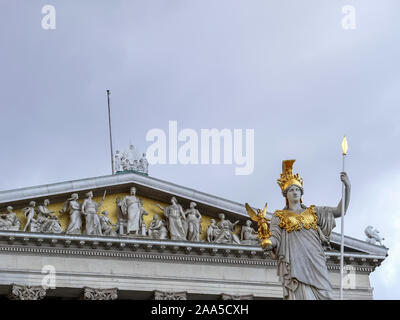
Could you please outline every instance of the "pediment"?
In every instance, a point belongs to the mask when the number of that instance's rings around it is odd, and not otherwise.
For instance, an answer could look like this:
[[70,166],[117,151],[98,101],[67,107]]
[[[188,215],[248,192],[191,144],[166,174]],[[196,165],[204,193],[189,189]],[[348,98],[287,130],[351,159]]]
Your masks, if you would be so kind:
[[[138,197],[142,199],[144,208],[148,214],[143,218],[148,226],[155,213],[162,217],[162,211],[156,205],[168,206],[172,197],[176,197],[179,203],[185,209],[189,208],[190,202],[193,201],[197,203],[197,208],[202,215],[201,241],[206,242],[206,232],[212,218],[218,220],[218,214],[224,213],[227,219],[233,221],[240,220],[239,225],[243,225],[249,218],[243,204],[238,203],[158,179],[139,174],[129,173],[124,174],[105,176],[31,187],[5,191],[0,192],[0,210],[4,213],[6,206],[12,205],[22,224],[22,229],[26,221],[21,209],[27,206],[32,199],[40,205],[46,199],[50,200],[49,208],[58,216],[62,227],[64,231],[68,223],[68,215],[58,213],[65,201],[74,193],[78,193],[81,200],[88,191],[93,191],[95,201],[100,201],[105,191],[107,192],[105,200],[101,210],[107,210],[113,223],[117,222],[118,215],[116,203],[117,198],[121,198],[129,194],[130,187],[136,187]],[[386,257],[388,248],[372,245],[360,240],[345,236],[345,253],[356,254]],[[333,233],[331,239],[333,252],[337,252],[340,244],[340,234]],[[239,235],[239,227],[236,227],[236,234]]]

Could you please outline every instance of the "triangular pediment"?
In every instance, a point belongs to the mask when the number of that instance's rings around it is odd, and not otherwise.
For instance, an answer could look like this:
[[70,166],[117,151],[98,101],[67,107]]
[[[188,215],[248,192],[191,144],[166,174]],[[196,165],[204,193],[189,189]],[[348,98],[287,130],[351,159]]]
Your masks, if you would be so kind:
[[[59,213],[65,201],[74,193],[78,193],[81,200],[88,191],[92,191],[96,202],[101,200],[105,190],[107,193],[101,210],[107,210],[113,223],[117,222],[118,216],[116,200],[129,194],[129,190],[133,185],[136,189],[136,194],[142,199],[144,208],[148,214],[143,218],[148,226],[155,213],[162,217],[162,211],[157,205],[168,206],[172,197],[176,197],[184,209],[189,208],[191,200],[197,203],[197,208],[202,215],[201,241],[206,241],[206,232],[211,220],[218,219],[218,214],[224,213],[227,219],[233,221],[240,220],[239,225],[243,225],[249,218],[243,204],[238,203],[212,195],[147,176],[133,173],[97,177],[18,189],[0,192],[0,208],[3,212],[7,206],[12,205],[23,226],[26,220],[22,212],[22,208],[27,206],[32,199],[39,204],[46,199],[50,199],[49,209],[55,212],[59,219],[64,231],[68,223],[68,215]],[[360,240],[345,236],[345,252],[353,254],[374,255],[386,257],[388,248],[376,246]],[[331,240],[333,251],[337,252],[340,245],[340,234],[332,233]],[[237,226],[235,234],[239,235],[240,230]]]

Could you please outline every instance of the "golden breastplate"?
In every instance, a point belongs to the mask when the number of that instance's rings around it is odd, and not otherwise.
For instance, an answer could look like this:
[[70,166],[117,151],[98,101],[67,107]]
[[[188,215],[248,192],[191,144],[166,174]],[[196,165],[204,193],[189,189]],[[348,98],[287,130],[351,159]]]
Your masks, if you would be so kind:
[[302,226],[306,229],[314,228],[316,231],[317,227],[317,216],[314,207],[316,205],[312,205],[300,214],[287,210],[279,210],[275,211],[274,215],[280,218],[280,222],[279,227],[284,228],[287,232],[291,232],[294,230],[301,230]]

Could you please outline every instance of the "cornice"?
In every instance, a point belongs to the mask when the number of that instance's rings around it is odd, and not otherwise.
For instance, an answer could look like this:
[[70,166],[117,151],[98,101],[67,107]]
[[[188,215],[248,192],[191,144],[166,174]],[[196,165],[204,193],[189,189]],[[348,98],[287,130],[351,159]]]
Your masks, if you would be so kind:
[[[259,246],[231,245],[164,240],[106,237],[102,237],[67,235],[45,234],[22,232],[8,232],[0,231],[0,253],[7,253],[79,257],[86,258],[90,257],[110,259],[148,260],[166,262],[180,262],[214,264],[259,266],[271,268],[276,266],[276,261],[272,260],[267,252],[263,251]],[[385,258],[381,256],[363,254],[345,253],[345,263],[352,266],[356,271],[365,272],[372,272]],[[340,258],[339,252],[326,252],[328,269],[338,271]]]

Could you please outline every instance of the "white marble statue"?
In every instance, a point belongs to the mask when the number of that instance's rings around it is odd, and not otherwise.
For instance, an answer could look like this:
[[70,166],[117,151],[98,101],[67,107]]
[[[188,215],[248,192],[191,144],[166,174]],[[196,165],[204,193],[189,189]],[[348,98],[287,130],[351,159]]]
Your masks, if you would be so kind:
[[241,244],[250,245],[255,245],[260,244],[260,240],[258,238],[258,234],[251,226],[252,223],[251,220],[247,220],[244,226],[242,226],[241,231]]
[[371,226],[367,226],[367,227],[364,232],[367,237],[366,241],[371,244],[377,245],[375,244],[379,243],[379,245],[383,246],[382,242],[384,239],[379,235],[379,231]]
[[29,206],[22,209],[22,210],[24,214],[27,219],[27,221],[26,223],[23,231],[27,231],[28,230],[31,232],[37,232],[36,223],[36,219],[34,219],[35,213],[35,209],[36,203],[33,201],[32,200],[29,204]]
[[53,215],[54,211],[49,211],[48,206],[50,203],[49,199],[45,199],[43,203],[43,205],[38,206],[37,209],[37,215],[36,222],[38,226],[39,232],[48,233],[63,233],[63,229],[62,228],[59,220],[58,217]]
[[199,242],[200,240],[201,228],[201,215],[199,211],[195,208],[197,204],[195,202],[191,202],[190,204],[190,208],[185,211],[185,215],[187,223],[187,239],[190,241]]
[[127,234],[140,235],[141,233],[141,219],[143,212],[143,208],[141,200],[136,196],[136,188],[131,186],[130,191],[130,195],[124,197],[121,202],[120,205],[122,212],[127,218]]
[[231,244],[233,243],[240,244],[240,240],[238,236],[234,234],[234,230],[235,226],[240,222],[238,220],[234,223],[230,222],[230,221],[225,219],[225,215],[221,213],[221,214],[218,215],[220,219],[220,220],[216,225],[217,229],[215,230],[214,231],[214,242],[217,243],[227,243]]
[[158,204],[155,204],[164,212],[164,216],[167,221],[167,226],[170,236],[170,240],[186,240],[187,230],[186,218],[181,205],[177,201],[176,197],[171,197],[171,204],[165,208]]
[[129,159],[128,159],[124,156],[122,156],[121,161],[122,170],[125,171],[127,171],[131,169],[131,165],[130,164]]
[[116,232],[114,231],[112,227],[116,227],[116,225],[112,223],[109,217],[108,216],[108,211],[106,210],[104,210],[100,216],[100,221],[102,230],[102,234],[105,236],[109,236],[113,237],[117,236]]
[[207,241],[213,243],[211,242],[215,242],[216,236],[218,232],[219,228],[217,227],[215,219],[211,219],[210,222],[210,224],[207,230]]
[[168,238],[168,230],[167,230],[165,221],[159,218],[159,217],[156,213],[149,225],[148,234],[150,238],[162,240]]
[[[332,299],[332,289],[328,274],[323,246],[323,242],[328,242],[332,230],[335,226],[335,218],[341,217],[342,207],[342,199],[336,207],[318,206],[312,205],[308,207],[302,203],[303,187],[303,181],[298,174],[293,175],[292,167],[295,160],[287,160],[282,162],[282,173],[278,183],[285,198],[286,204],[282,210],[276,210],[271,219],[270,228],[272,235],[270,239],[272,244],[266,245],[266,250],[270,251],[273,258],[277,260],[277,272],[283,287],[283,299],[303,300],[314,299]],[[345,184],[345,212],[347,209],[350,198],[350,181],[343,171],[340,175],[340,180]]]
[[85,217],[86,222],[85,229],[85,235],[102,235],[101,223],[99,217],[97,213],[99,209],[103,203],[105,198],[105,193],[102,200],[98,203],[92,200],[93,196],[92,190],[85,194],[87,198],[83,201],[81,208],[81,212]]
[[130,170],[137,171],[139,171],[139,164],[137,159],[136,158],[133,162],[133,163],[130,168]]
[[115,172],[119,172],[122,171],[122,156],[118,150],[117,150],[115,155],[114,156],[114,168]]
[[67,234],[81,234],[82,232],[82,222],[81,209],[81,205],[78,201],[79,197],[77,193],[73,193],[69,199],[64,203],[63,207],[59,212],[62,214],[68,212],[69,212],[69,223],[65,232]]
[[148,161],[146,157],[146,153],[143,153],[142,156],[139,161],[139,171],[146,174],[148,173]]
[[127,231],[127,215],[126,217],[122,210],[123,201],[118,197],[116,198],[117,214],[117,222],[115,230],[119,235],[126,235]]
[[7,209],[7,213],[3,214],[0,214],[0,230],[14,231],[18,231],[20,228],[21,223],[17,216],[13,211],[13,207],[8,205]]
[[136,149],[136,147],[131,144],[130,144],[128,149],[124,151],[124,155],[126,159],[127,158],[130,163],[133,164],[134,160],[135,160],[139,159],[139,155]]

